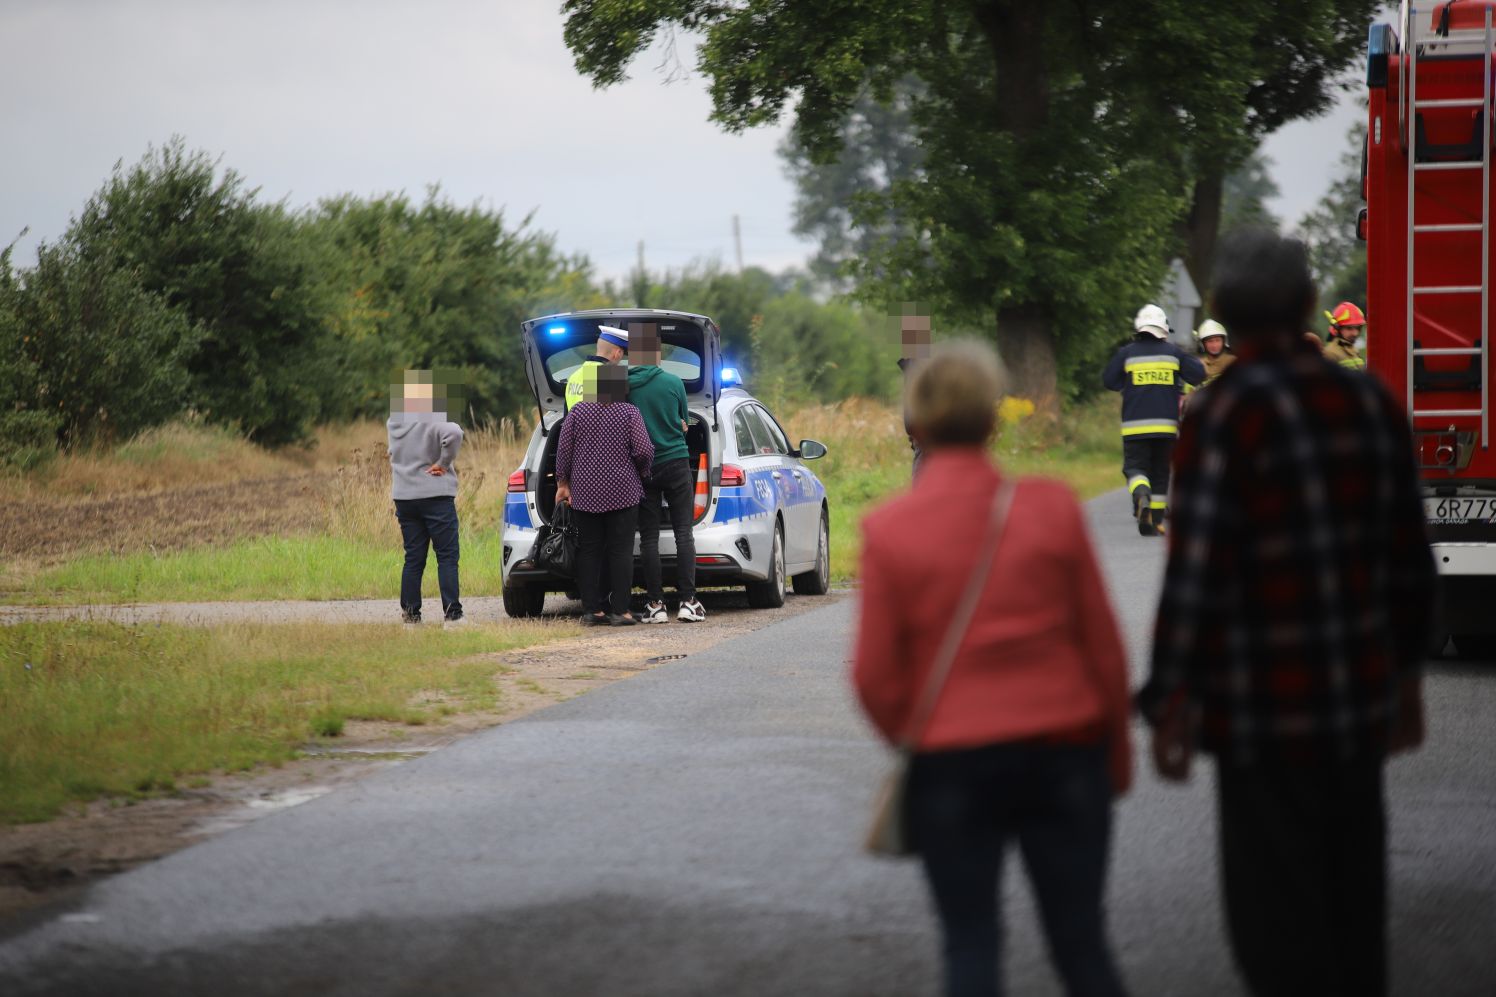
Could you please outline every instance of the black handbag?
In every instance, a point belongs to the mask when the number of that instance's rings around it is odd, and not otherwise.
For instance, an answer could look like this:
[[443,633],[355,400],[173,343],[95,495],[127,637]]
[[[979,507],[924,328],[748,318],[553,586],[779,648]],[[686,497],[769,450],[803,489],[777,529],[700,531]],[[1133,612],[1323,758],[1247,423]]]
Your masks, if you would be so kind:
[[578,531],[569,503],[558,503],[555,507],[551,522],[536,543],[533,559],[537,566],[565,578],[575,578],[575,573],[579,542]]

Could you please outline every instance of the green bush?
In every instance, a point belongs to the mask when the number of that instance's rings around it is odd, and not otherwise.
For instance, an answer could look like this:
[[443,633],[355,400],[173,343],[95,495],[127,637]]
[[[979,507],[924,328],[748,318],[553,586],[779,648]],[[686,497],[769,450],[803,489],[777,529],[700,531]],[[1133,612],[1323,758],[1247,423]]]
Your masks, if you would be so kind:
[[202,331],[185,363],[191,378],[189,404],[215,422],[238,426],[249,438],[271,445],[302,441],[323,413],[322,397],[335,369],[326,334],[327,305],[314,244],[302,237],[298,220],[281,205],[262,205],[236,172],[223,170],[203,152],[189,153],[180,139],[174,139],[127,170],[120,165],[69,227],[64,243],[101,279],[124,273]]
[[338,418],[387,416],[389,376],[400,367],[458,370],[464,382],[465,417],[473,421],[504,418],[523,408],[530,397],[520,351],[519,323],[539,313],[587,307],[592,292],[585,262],[556,252],[551,236],[506,226],[501,212],[453,205],[434,186],[418,206],[402,194],[362,200],[349,196],[326,200],[303,220],[304,235],[318,246],[330,305],[328,318],[341,371],[327,400]]
[[187,381],[182,363],[196,342],[196,331],[184,317],[144,290],[129,271],[109,269],[83,257],[69,241],[40,246],[37,266],[18,276],[9,266],[10,249],[0,255],[0,463],[27,469],[41,463],[59,446],[88,440],[126,437],[173,415],[183,407]]

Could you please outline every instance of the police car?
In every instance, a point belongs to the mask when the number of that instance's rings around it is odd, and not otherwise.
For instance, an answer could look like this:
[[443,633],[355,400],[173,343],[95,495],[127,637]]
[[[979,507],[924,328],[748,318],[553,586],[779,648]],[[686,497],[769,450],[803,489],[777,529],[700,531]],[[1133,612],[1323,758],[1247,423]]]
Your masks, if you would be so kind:
[[[690,463],[698,475],[695,528],[697,588],[745,586],[750,604],[758,609],[782,606],[789,586],[798,594],[825,595],[830,585],[829,516],[826,488],[806,464],[827,454],[826,446],[808,439],[793,445],[767,408],[744,389],[733,368],[723,366],[719,329],[709,316],[654,309],[605,309],[553,315],[527,320],[521,327],[525,366],[539,416],[522,465],[508,479],[502,548],[503,598],[507,614],[514,617],[538,616],[550,591],[575,591],[575,584],[536,565],[531,556],[541,525],[548,523],[555,508],[555,463],[566,379],[593,353],[600,324],[625,327],[639,323],[655,324],[661,341],[661,368],[681,378],[688,394]],[[659,545],[665,584],[673,584],[676,546],[666,516]],[[643,577],[636,559],[636,581]]]

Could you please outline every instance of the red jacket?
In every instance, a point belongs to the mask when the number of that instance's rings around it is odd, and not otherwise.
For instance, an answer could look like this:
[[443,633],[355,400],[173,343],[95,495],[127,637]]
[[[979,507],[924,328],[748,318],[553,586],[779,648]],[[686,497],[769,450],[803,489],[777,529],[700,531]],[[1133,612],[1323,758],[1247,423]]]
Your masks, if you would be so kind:
[[[1125,653],[1078,501],[1065,485],[1044,479],[1027,479],[1019,486],[1000,548],[969,629],[918,750],[937,751],[1055,735],[1066,740],[1107,739],[1113,784],[1120,794],[1130,783],[1129,693]],[[1000,475],[983,451],[956,447],[927,453],[912,490],[884,503],[864,517],[859,626],[853,680],[867,714],[886,739],[896,741],[908,720],[952,615],[972,572]]]

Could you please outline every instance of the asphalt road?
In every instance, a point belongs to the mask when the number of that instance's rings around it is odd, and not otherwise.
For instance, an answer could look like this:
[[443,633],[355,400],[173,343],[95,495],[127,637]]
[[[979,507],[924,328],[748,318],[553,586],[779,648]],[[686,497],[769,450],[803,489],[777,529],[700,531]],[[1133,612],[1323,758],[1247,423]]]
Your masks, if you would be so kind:
[[[937,991],[935,924],[915,866],[863,856],[857,845],[886,757],[858,716],[845,682],[846,647],[855,605],[846,600],[493,730],[101,884],[66,909],[54,909],[0,942],[0,994],[71,994],[921,995]],[[1422,752],[1391,766],[1394,973],[1398,995],[1491,995],[1496,985],[1496,665],[1435,665],[1429,685],[1430,740]],[[1150,995],[1239,995],[1218,916],[1210,771],[1205,765],[1187,788],[1163,787],[1146,770],[1118,809],[1110,905],[1114,944],[1132,992]],[[1139,668],[1161,563],[1161,547],[1130,532],[1124,499],[1114,494],[1091,505],[1094,528]],[[1016,861],[1008,877],[1007,977],[1013,994],[1058,994]]]

